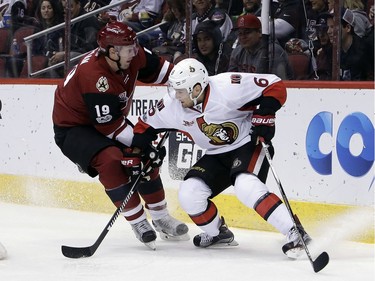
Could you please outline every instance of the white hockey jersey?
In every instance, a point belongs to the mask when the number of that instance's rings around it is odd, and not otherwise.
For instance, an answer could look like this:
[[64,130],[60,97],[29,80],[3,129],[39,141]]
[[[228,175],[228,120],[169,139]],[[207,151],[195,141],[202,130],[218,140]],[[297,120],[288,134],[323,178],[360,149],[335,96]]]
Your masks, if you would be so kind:
[[223,73],[209,77],[209,86],[203,103],[193,108],[183,108],[180,101],[167,95],[160,101],[155,108],[151,109],[141,117],[133,132],[141,134],[146,132],[148,127],[156,129],[177,129],[187,133],[198,146],[206,150],[206,154],[218,154],[233,150],[241,146],[250,141],[251,122],[252,112],[259,103],[261,96],[271,96],[279,100],[281,105],[285,102],[286,96],[286,92],[285,87],[280,78],[274,75],[268,74],[240,73]]

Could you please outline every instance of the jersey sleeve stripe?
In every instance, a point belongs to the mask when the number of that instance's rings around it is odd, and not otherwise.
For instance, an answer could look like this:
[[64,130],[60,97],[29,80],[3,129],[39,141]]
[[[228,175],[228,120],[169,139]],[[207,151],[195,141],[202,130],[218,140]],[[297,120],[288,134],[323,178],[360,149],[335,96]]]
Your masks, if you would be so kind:
[[160,71],[158,76],[155,82],[153,83],[158,84],[162,84],[166,82],[168,78],[168,75],[172,66],[169,62],[165,60]]

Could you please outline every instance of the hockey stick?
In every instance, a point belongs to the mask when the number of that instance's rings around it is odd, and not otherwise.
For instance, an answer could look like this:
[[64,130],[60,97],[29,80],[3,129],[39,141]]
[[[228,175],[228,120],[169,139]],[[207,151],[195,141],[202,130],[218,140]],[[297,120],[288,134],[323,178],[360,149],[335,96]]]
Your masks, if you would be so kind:
[[263,139],[259,138],[261,143],[271,170],[279,188],[281,194],[284,202],[290,215],[293,222],[294,227],[298,230],[298,234],[308,258],[314,270],[314,272],[318,272],[321,270],[328,264],[329,260],[329,256],[326,251],[322,253],[314,260],[316,261],[313,260],[309,250],[304,240],[303,239],[302,235],[297,226],[296,218],[295,217],[283,188],[280,180],[272,163],[272,159],[267,147]]
[[[61,247],[62,253],[65,257],[72,258],[80,258],[89,257],[93,255],[96,251],[113,225],[118,217],[125,207],[136,189],[136,187],[142,178],[145,176],[146,172],[151,165],[153,161],[149,161],[144,167],[139,176],[135,180],[128,194],[120,206],[118,207],[108,223],[103,230],[93,245],[86,247],[79,247],[63,246]],[[166,131],[155,149],[159,150],[164,144],[169,135],[169,131]]]

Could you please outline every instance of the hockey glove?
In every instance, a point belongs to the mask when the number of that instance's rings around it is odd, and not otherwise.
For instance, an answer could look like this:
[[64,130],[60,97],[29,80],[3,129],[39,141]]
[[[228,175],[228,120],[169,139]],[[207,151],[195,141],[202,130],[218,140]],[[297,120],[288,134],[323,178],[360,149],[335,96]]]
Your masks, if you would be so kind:
[[142,155],[138,153],[133,153],[131,148],[126,148],[124,154],[124,156],[121,161],[122,164],[125,168],[127,172],[132,179],[132,180],[140,175],[142,171],[144,166],[142,162]]
[[145,160],[146,161],[151,161],[151,167],[153,168],[157,168],[161,166],[166,155],[166,149],[163,145],[158,151],[154,146],[150,145],[149,146],[145,151],[145,156],[144,154]]
[[257,109],[253,112],[252,121],[251,119],[252,124],[251,141],[254,145],[258,145],[258,138],[261,137],[263,138],[265,142],[268,142],[274,137],[275,133],[275,112],[271,109],[266,109],[268,108],[264,109]]

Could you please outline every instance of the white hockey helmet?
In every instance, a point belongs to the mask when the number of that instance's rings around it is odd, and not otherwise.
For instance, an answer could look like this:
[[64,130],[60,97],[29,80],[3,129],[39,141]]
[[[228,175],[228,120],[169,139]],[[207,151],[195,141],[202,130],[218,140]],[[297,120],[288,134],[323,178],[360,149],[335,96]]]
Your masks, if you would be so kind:
[[206,67],[202,63],[195,59],[191,58],[188,58],[181,61],[175,65],[171,72],[169,76],[169,86],[176,90],[179,89],[187,89],[190,96],[193,91],[194,85],[200,84],[202,88],[202,93],[208,84],[208,73]]

